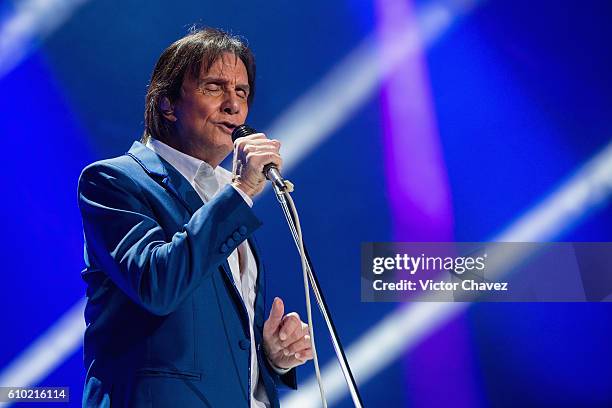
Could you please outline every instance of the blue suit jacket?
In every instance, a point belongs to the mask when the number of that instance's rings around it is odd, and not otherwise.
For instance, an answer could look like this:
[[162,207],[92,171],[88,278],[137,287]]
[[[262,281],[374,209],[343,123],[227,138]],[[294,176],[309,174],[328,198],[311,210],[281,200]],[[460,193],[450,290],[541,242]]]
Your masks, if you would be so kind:
[[248,239],[256,259],[259,271],[256,288],[254,331],[260,374],[273,407],[279,405],[276,385],[283,384],[296,388],[295,369],[280,378],[269,366],[262,350],[262,332],[264,320],[264,271],[252,234],[261,224],[251,209],[231,186],[227,186],[205,205],[186,179],[173,167],[139,142],[135,142],[127,155],[94,163],[83,170],[79,182],[79,205],[83,220],[86,268],[81,275],[87,284],[86,329],[84,340],[84,357],[87,370],[83,399],[83,406],[178,407],[237,407],[249,405],[250,385],[250,341],[247,312],[234,283],[226,258],[243,240]]

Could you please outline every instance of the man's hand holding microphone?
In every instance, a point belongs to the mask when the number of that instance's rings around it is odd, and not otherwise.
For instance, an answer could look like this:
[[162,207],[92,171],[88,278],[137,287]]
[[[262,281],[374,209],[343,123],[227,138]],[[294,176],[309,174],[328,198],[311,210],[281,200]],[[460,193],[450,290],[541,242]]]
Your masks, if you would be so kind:
[[271,164],[280,170],[282,166],[282,160],[279,152],[281,144],[278,140],[268,139],[264,133],[254,133],[243,137],[239,137],[234,141],[233,172],[232,184],[253,198],[263,190],[266,180],[264,173],[264,167]]

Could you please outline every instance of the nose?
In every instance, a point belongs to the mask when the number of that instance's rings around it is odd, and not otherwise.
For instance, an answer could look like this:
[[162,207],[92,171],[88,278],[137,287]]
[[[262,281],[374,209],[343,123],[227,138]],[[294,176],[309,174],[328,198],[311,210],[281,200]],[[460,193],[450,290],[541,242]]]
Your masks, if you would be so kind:
[[225,98],[223,102],[221,107],[223,112],[230,114],[236,114],[240,113],[240,105],[238,97],[234,92],[225,92]]

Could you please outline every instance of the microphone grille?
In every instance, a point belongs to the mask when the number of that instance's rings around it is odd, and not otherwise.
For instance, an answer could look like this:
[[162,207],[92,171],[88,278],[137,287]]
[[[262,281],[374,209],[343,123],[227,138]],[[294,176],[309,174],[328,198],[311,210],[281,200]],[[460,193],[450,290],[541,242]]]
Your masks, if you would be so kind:
[[232,141],[234,141],[238,138],[247,136],[258,132],[254,129],[245,124],[242,124],[234,129],[232,132]]

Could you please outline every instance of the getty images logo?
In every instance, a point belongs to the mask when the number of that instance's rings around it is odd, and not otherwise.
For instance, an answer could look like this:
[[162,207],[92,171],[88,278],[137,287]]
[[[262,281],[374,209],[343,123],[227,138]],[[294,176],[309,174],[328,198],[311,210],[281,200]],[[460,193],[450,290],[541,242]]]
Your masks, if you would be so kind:
[[486,267],[486,261],[487,255],[486,253],[481,256],[474,257],[470,256],[447,257],[437,256],[425,256],[425,253],[418,256],[412,256],[408,254],[397,254],[393,257],[377,257],[373,258],[372,271],[374,274],[379,275],[387,271],[405,271],[412,275],[420,271],[442,271],[453,272],[457,274],[462,274],[467,271],[483,271]]

